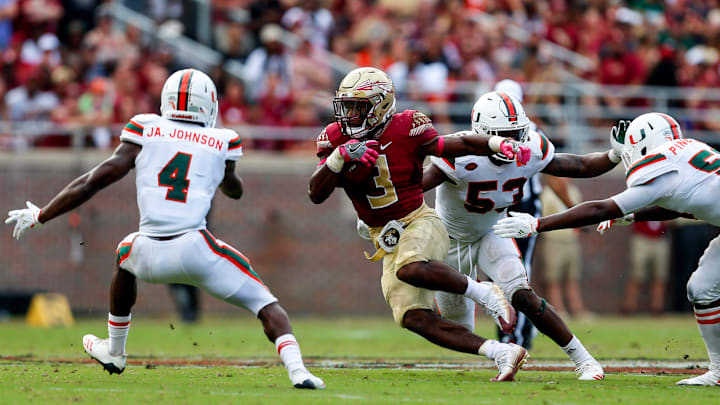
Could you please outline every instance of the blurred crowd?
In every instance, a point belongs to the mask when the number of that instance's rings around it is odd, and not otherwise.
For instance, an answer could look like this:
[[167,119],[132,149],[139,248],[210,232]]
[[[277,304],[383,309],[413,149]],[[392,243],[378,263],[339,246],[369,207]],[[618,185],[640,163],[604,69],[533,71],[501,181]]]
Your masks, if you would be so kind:
[[[230,126],[245,124],[288,127],[321,125],[332,117],[330,98],[344,70],[343,59],[356,65],[381,67],[392,76],[401,100],[431,102],[435,122],[451,122],[454,118],[447,110],[447,102],[474,99],[475,93],[457,90],[471,80],[489,88],[497,81],[508,77],[522,83],[562,81],[562,73],[604,85],[644,84],[666,86],[695,86],[698,90],[720,86],[720,0],[444,0],[216,0],[211,2],[210,21],[197,21],[197,3],[192,0],[128,0],[119,2],[153,19],[158,26],[167,26],[220,52],[225,61],[237,61],[243,66],[241,79],[230,75],[219,66],[210,70],[220,93],[220,124]],[[0,120],[24,125],[0,126],[0,148],[19,148],[31,146],[68,146],[71,140],[61,134],[47,136],[47,127],[82,125],[93,128],[84,141],[88,146],[107,148],[118,142],[112,125],[122,125],[137,112],[158,112],[160,91],[169,72],[187,66],[173,52],[171,47],[132,26],[115,22],[109,5],[97,0],[0,0]],[[616,98],[611,91],[582,100],[588,108],[600,105],[620,110],[627,104],[643,105],[643,98]],[[293,141],[256,141],[254,148],[287,149],[297,146]],[[572,51],[571,62],[557,60],[552,51],[550,42]],[[685,107],[711,109],[717,106],[690,98]],[[528,96],[527,102],[557,102],[553,96]],[[708,120],[704,129],[720,128]],[[26,136],[12,136],[22,127]],[[208,28],[210,37],[198,34]],[[44,136],[32,136],[34,130]]]

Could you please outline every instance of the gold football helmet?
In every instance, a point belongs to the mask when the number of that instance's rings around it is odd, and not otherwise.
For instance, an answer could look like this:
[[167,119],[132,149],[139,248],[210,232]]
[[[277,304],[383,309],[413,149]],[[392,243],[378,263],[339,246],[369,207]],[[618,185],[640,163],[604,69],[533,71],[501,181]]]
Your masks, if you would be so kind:
[[395,112],[395,97],[394,86],[390,77],[382,70],[370,67],[360,67],[347,74],[341,82],[333,102],[335,119],[338,123],[343,134],[352,138],[362,138],[376,133],[392,116]]

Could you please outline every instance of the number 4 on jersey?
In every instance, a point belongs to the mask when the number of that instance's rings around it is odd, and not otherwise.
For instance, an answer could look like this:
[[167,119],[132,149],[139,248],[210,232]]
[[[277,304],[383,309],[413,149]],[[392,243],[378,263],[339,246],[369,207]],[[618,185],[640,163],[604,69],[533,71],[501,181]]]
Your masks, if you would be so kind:
[[178,152],[165,166],[158,175],[158,182],[159,186],[165,187],[169,188],[166,195],[166,200],[170,200],[185,203],[187,198],[187,193],[190,181],[187,176],[192,155]]

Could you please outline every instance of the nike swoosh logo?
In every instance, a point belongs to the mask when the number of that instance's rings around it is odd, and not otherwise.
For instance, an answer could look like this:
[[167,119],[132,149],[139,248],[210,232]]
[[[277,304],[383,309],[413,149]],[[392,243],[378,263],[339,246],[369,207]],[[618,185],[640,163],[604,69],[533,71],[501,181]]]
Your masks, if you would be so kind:
[[382,150],[385,150],[393,141],[391,141],[386,144],[380,146],[381,151]]

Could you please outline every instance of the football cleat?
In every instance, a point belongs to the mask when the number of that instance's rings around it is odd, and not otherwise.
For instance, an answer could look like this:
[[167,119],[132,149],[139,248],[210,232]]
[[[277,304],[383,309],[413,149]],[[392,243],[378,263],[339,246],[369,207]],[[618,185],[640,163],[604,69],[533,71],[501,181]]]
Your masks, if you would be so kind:
[[575,372],[578,376],[578,380],[585,381],[595,381],[604,379],[604,371],[601,365],[597,361],[593,359],[582,364],[578,366],[575,370]]
[[499,286],[490,282],[484,281],[480,283],[490,285],[491,288],[484,300],[485,301],[480,303],[486,313],[493,318],[498,326],[504,334],[509,334],[514,330],[517,320],[517,316],[515,310],[507,299]]
[[323,380],[311,374],[310,372],[303,368],[301,368],[289,373],[291,381],[295,388],[302,389],[325,389],[326,387]]
[[709,371],[704,374],[694,377],[681,380],[676,383],[678,385],[709,386],[720,386],[720,372]]
[[521,346],[511,343],[506,344],[500,344],[504,347],[498,350],[495,360],[498,370],[497,376],[491,379],[492,382],[513,381],[514,379],[514,375],[518,372],[529,356],[527,350]]
[[85,351],[89,354],[91,358],[95,360],[103,366],[103,368],[111,374],[115,373],[120,374],[125,370],[127,354],[119,355],[111,355],[109,351],[109,339],[101,339],[96,336],[91,334],[88,334],[83,337],[83,346]]

